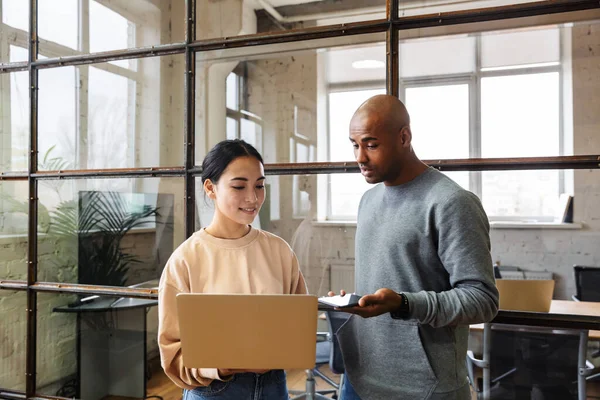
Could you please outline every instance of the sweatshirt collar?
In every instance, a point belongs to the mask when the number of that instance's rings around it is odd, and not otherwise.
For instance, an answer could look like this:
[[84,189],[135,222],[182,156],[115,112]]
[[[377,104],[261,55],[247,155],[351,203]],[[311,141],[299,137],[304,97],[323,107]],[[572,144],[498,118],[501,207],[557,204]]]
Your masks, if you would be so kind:
[[220,247],[224,248],[228,248],[232,249],[246,246],[253,242],[258,236],[259,232],[256,228],[250,227],[250,231],[244,236],[240,238],[236,239],[228,239],[218,238],[209,234],[204,228],[201,229],[196,233],[201,239]]

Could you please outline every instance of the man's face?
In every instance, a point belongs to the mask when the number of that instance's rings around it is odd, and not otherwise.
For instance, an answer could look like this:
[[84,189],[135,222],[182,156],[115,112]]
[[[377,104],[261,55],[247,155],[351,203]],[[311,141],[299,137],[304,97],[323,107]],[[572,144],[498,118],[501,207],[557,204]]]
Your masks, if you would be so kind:
[[352,119],[350,126],[350,133],[349,137],[354,149],[355,158],[366,181],[371,184],[382,182],[393,181],[398,175],[400,171],[403,159],[403,151],[400,141],[400,132],[390,132],[376,118],[362,117]]

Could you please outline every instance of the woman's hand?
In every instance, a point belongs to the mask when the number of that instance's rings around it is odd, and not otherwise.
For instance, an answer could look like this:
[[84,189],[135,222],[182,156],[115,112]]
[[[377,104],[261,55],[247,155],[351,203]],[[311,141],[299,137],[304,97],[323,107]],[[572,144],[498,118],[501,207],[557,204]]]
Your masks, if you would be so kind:
[[225,378],[233,375],[239,373],[250,373],[263,374],[269,371],[268,369],[218,369],[219,376],[222,378]]

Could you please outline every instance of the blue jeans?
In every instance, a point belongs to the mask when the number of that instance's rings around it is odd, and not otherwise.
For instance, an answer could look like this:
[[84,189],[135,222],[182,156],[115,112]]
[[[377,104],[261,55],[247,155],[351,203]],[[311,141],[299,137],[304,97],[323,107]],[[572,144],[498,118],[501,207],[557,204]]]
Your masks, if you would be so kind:
[[183,400],[206,400],[204,399],[216,400],[289,400],[286,382],[286,373],[282,370],[272,370],[263,374],[249,373],[236,374],[228,381],[213,380],[209,386],[196,388],[192,390],[184,390]]
[[340,400],[361,400],[357,393],[356,393],[354,389],[347,378],[348,377],[345,377],[343,382]]

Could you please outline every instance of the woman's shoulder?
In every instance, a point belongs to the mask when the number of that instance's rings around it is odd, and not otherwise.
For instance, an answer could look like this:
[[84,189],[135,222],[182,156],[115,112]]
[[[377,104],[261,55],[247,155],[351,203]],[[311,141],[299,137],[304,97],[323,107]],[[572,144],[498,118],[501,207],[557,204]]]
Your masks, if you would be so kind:
[[173,252],[170,257],[170,261],[178,263],[184,261],[192,255],[193,257],[197,256],[198,251],[200,251],[203,246],[204,242],[198,232],[196,232],[177,247]]
[[289,243],[279,236],[275,234],[261,229],[257,229],[258,233],[258,238],[260,241],[267,242],[272,246],[279,246],[291,250]]

